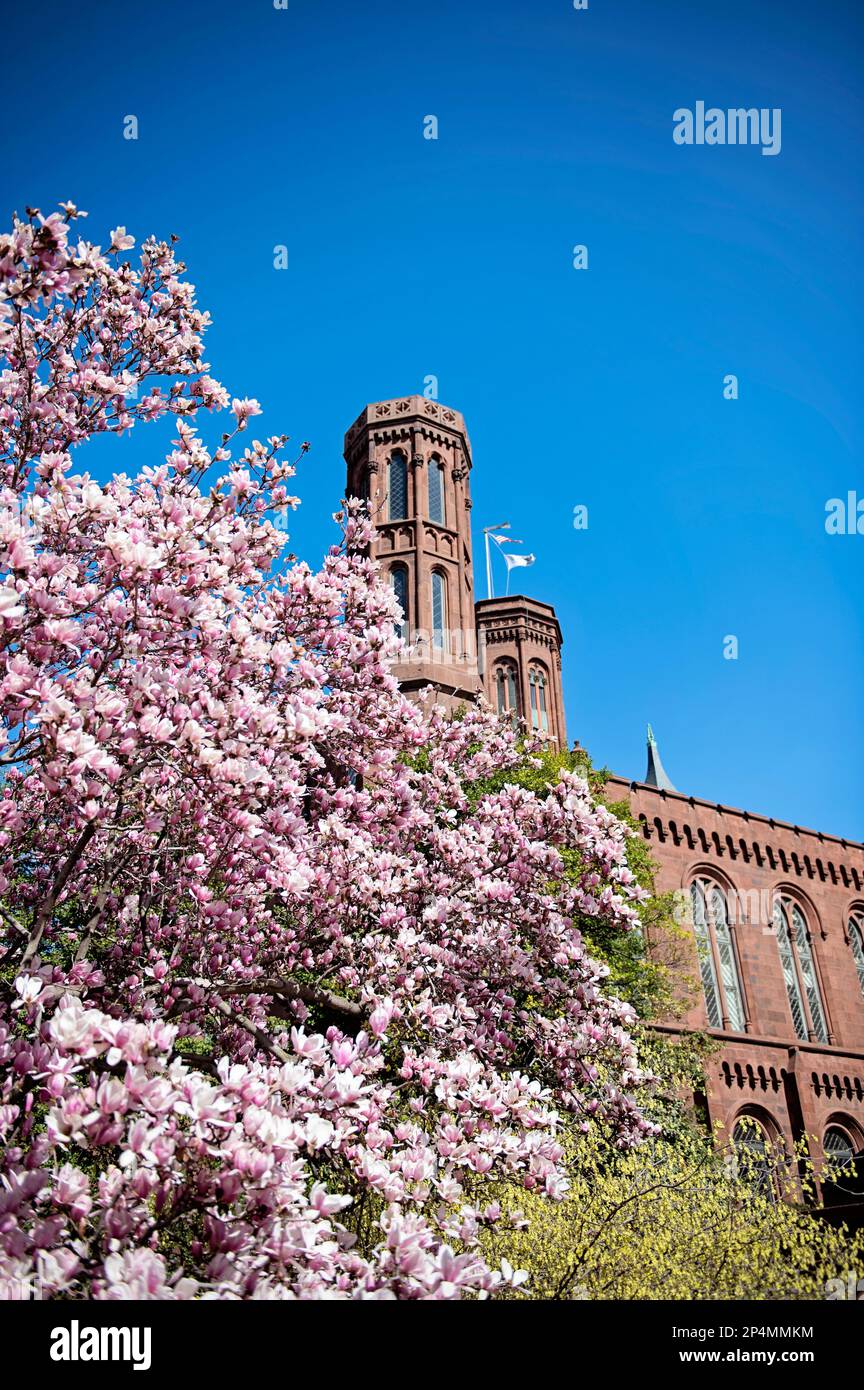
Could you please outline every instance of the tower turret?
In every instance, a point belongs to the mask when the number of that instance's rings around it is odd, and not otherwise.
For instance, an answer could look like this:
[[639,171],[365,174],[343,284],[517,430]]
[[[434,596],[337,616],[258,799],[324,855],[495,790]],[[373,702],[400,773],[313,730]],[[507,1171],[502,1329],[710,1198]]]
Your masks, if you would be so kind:
[[344,455],[347,465],[347,495],[367,499],[376,531],[372,551],[394,588],[404,615],[404,654],[395,672],[407,694],[434,685],[443,703],[453,706],[476,699],[481,687],[477,663],[470,515],[471,448],[461,413],[419,395],[368,404],[346,434]]
[[562,634],[555,611],[551,605],[520,595],[480,600],[476,605],[479,660],[486,698],[498,712],[524,722],[528,732],[547,738],[563,750],[567,745],[561,671]]

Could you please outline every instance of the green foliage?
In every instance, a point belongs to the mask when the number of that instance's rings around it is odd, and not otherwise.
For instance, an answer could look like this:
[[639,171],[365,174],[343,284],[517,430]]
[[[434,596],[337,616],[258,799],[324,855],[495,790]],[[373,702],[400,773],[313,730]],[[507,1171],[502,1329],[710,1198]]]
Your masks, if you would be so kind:
[[180,1036],[175,1040],[174,1051],[188,1060],[198,1057],[211,1058],[212,1040],[203,1036]]

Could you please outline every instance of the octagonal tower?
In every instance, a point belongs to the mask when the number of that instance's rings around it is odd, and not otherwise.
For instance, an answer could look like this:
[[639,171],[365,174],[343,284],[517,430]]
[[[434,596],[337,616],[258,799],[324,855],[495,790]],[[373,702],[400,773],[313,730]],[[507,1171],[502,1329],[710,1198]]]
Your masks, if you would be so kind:
[[442,703],[452,707],[476,699],[482,688],[477,662],[470,514],[471,448],[461,413],[420,395],[368,404],[344,436],[348,495],[367,499],[376,531],[372,551],[394,588],[404,614],[403,654],[395,669],[403,689],[410,694],[433,685]]

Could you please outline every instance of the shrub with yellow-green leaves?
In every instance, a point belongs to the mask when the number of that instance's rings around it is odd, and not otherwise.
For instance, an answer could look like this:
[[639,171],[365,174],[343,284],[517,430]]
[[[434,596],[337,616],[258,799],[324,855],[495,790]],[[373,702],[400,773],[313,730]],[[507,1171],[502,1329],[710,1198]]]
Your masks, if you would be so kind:
[[499,1194],[504,1209],[521,1209],[525,1222],[516,1231],[499,1228],[487,1238],[488,1255],[528,1272],[529,1278],[505,1297],[556,1300],[589,1299],[628,1300],[814,1300],[828,1297],[828,1283],[864,1266],[864,1231],[854,1235],[827,1225],[804,1207],[815,1191],[812,1166],[803,1149],[791,1159],[779,1150],[758,1154],[716,1150],[694,1134],[692,1141],[659,1137],[627,1153],[616,1150],[597,1126],[588,1134],[568,1137],[571,1188],[562,1202],[553,1205],[544,1198]]

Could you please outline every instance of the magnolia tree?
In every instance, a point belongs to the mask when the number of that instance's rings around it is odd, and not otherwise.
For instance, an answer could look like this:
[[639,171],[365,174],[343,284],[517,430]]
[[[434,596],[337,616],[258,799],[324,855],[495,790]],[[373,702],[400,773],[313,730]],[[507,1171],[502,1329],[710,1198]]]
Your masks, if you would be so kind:
[[[397,609],[368,554],[370,524],[357,501],[338,514],[342,537],[317,573],[285,556],[283,515],[295,505],[283,436],[245,444],[257,401],[233,398],[206,372],[201,339],[208,324],[170,244],[148,240],[132,260],[133,239],[118,227],[105,250],[77,238],[73,204],[46,218],[33,209],[0,239],[0,608],[3,783],[0,794],[0,1279],[40,1284],[44,1297],[483,1297],[522,1276],[481,1257],[482,1229],[504,1218],[483,1188],[501,1181],[556,1200],[565,1190],[560,1127],[565,1113],[584,1126],[598,1112],[626,1149],[647,1130],[636,1101],[645,1079],[628,1034],[629,1008],[603,993],[603,969],[588,957],[572,918],[587,913],[633,928],[640,894],[625,864],[627,830],[569,773],[542,796],[507,784],[506,771],[525,757],[512,734],[481,708],[455,720],[405,701],[392,674]],[[170,414],[177,437],[164,462],[102,484],[80,469],[80,444]],[[232,428],[211,448],[200,434],[202,412],[230,412]],[[564,883],[561,852],[575,849],[581,873]]]

